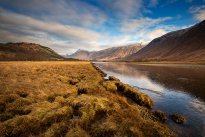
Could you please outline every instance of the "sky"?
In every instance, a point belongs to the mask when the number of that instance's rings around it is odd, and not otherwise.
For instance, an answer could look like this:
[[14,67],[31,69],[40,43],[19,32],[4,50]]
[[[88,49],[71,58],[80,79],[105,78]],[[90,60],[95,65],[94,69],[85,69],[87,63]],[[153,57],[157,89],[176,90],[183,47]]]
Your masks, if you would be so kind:
[[40,44],[52,48],[61,55],[70,54],[79,49],[90,50],[88,51],[99,50],[115,46],[119,46],[134,43],[147,43],[155,38],[163,35],[169,32],[189,27],[205,19],[205,0],[0,0],[0,42],[28,42]]

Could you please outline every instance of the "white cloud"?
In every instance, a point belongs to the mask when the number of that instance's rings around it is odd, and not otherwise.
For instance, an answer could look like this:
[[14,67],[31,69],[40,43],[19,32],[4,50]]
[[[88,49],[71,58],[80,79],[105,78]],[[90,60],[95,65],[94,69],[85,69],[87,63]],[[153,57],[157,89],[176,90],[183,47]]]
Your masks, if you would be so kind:
[[77,49],[89,49],[91,50],[96,49],[97,45],[90,43],[84,43],[80,41],[68,41],[56,39],[50,36],[48,37],[37,37],[28,35],[24,35],[18,34],[4,30],[1,29],[0,31],[0,35],[1,39],[0,42],[28,42],[33,43],[40,44],[44,46],[50,47],[51,48],[60,54],[64,55],[68,53],[72,53]]
[[157,29],[155,30],[154,30],[148,33],[146,36],[148,39],[153,39],[161,36],[167,33],[168,32],[162,29]]
[[189,8],[189,12],[192,13],[196,13],[205,8],[205,5],[200,5],[202,6],[192,6]]
[[182,29],[189,27],[191,26],[178,26],[168,25],[163,24],[159,25],[156,25],[151,27],[140,29],[142,30],[136,31],[136,33],[132,35],[134,37],[135,41],[141,42],[148,43],[155,38],[159,37],[169,32]]
[[201,21],[205,20],[205,9],[201,10],[194,15],[194,16],[197,20]]
[[111,0],[113,1],[109,0],[103,0],[102,3],[105,3],[103,4],[107,6],[104,8],[112,9],[112,10],[118,17],[127,19],[140,14],[142,12],[140,11],[143,6],[143,1],[141,0]]
[[[123,24],[123,26],[120,26],[123,32],[116,36],[113,36],[106,33],[101,33],[91,30],[93,29],[88,29],[81,27],[59,24],[61,23],[50,22],[44,21],[27,16],[9,12],[1,9],[0,14],[0,27],[1,29],[0,34],[1,38],[0,42],[22,42],[20,41],[31,42],[41,44],[52,48],[61,54],[65,54],[80,48],[81,49],[98,50],[102,49],[106,47],[105,44],[108,47],[119,45],[123,45],[137,41],[141,42],[145,42],[149,41],[158,36],[164,33],[163,29],[155,28],[149,29],[159,23],[164,21],[170,19],[169,17],[155,19],[147,18],[141,18],[138,20],[131,20],[131,22],[125,22],[128,24]],[[144,38],[146,35],[146,39]]]
[[196,20],[201,21],[205,20],[205,5],[200,5],[202,6],[194,6],[190,7],[189,12],[193,14],[193,15]]
[[6,27],[8,28],[6,29],[14,29],[18,28],[22,29],[22,31],[32,30],[35,31],[39,31],[43,33],[45,33],[49,35],[53,35],[62,37],[70,39],[71,37],[75,39],[86,40],[95,41],[98,39],[99,35],[99,34],[94,31],[80,27],[79,27],[68,25],[58,24],[60,23],[47,22],[39,20],[26,16],[9,12],[2,12],[1,10],[0,15],[1,26]]
[[147,18],[143,17],[143,18],[128,20],[123,22],[121,27],[121,31],[124,32],[132,32],[139,31],[141,29],[147,29],[151,27],[155,26],[155,25],[165,21],[171,19],[170,17],[158,18],[154,19],[150,18]]
[[48,22],[32,18],[32,17],[27,16],[9,12],[1,9],[0,12],[0,37],[1,37],[0,41],[3,42],[23,42],[21,41],[28,42],[37,43],[43,45],[51,47],[59,53],[64,54],[68,52],[73,49],[80,48],[92,49],[96,48],[97,44],[97,42],[101,39],[101,35],[98,33],[92,30],[81,27],[67,25],[59,24],[61,23]]
[[[146,9],[142,0],[106,0],[100,1],[103,7],[99,8],[80,0],[61,0],[57,1],[53,0],[43,0],[39,2],[39,0],[15,0],[11,2],[7,0],[0,0],[1,4],[12,8],[16,13],[0,8],[0,42],[23,42],[21,41],[37,43],[51,48],[62,54],[70,53],[77,49],[94,50],[98,50],[118,45],[123,45],[135,42],[147,42],[165,33],[177,29],[172,26],[163,25],[164,21],[171,19],[170,17],[154,18],[149,18],[142,15]],[[106,27],[105,23],[110,23],[116,28],[110,31],[111,27]],[[153,6],[158,4],[158,0],[152,0],[150,1]],[[112,10],[112,15],[107,13]]]
[[22,13],[28,16],[31,16],[38,19],[46,21],[58,22],[63,23],[73,23],[84,26],[89,26],[96,25],[97,21],[99,26],[100,25],[106,21],[106,15],[100,10],[96,7],[79,0],[57,0],[59,1],[53,0],[40,0],[42,1],[36,0],[13,0],[12,2],[7,0],[1,0],[1,5],[5,5],[17,9],[17,12],[21,14]]
[[105,36],[104,37],[100,42],[99,40],[100,45],[104,45],[108,47],[116,46],[125,45],[132,42],[132,37],[134,36],[127,34],[121,34],[123,35],[115,36],[110,37],[109,35]]

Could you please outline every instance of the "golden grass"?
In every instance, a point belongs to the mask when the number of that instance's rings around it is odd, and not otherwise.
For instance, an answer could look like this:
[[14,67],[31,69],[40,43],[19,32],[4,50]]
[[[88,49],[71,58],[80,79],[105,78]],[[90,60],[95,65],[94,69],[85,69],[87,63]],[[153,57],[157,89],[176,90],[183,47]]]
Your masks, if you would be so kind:
[[164,124],[153,118],[153,114],[150,109],[152,105],[151,99],[147,96],[132,88],[128,85],[123,84],[113,77],[108,80],[104,80],[103,73],[89,62],[0,62],[0,136],[4,137],[9,136],[31,136],[54,137],[58,136],[63,137],[79,137],[83,136],[88,137],[109,137],[113,136],[118,137],[126,137],[161,136],[175,136]]

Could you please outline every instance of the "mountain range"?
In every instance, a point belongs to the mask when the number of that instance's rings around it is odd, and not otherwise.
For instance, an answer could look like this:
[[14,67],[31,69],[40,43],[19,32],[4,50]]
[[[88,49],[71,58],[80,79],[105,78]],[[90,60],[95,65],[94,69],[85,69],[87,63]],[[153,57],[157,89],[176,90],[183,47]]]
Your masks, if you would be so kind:
[[89,60],[106,61],[110,61],[119,60],[135,53],[145,46],[145,44],[138,43],[134,43],[136,44],[132,44],[127,46],[114,47],[98,51],[91,51],[91,52],[84,50],[78,50],[74,53],[72,55],[68,55],[67,57],[72,58],[84,60]]
[[79,59],[84,60],[110,61],[183,61],[195,62],[198,61],[205,61],[205,21],[201,22],[188,28],[170,32],[160,37],[154,39],[147,45],[143,45],[138,43],[131,45],[127,46],[115,47],[97,51],[90,52],[85,50],[79,50],[74,53],[74,54],[67,56],[67,57]]
[[0,61],[23,60],[71,60],[70,58],[83,60],[102,61],[164,61],[197,62],[205,62],[205,21],[201,22],[188,28],[176,31],[170,32],[164,35],[153,40],[147,45],[139,43],[133,44],[126,46],[114,47],[98,51],[94,51],[78,50],[71,55],[67,55],[63,57],[58,54],[53,50],[47,47],[32,43],[24,43],[26,42],[18,43],[0,43]]

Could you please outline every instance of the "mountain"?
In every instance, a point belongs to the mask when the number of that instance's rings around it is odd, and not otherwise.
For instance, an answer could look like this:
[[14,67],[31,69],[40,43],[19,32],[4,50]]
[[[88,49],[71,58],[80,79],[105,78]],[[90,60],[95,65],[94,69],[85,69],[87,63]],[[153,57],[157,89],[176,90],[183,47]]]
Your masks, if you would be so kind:
[[90,58],[90,56],[91,52],[84,50],[79,50],[81,49],[78,50],[74,53],[72,55],[68,55],[65,57],[72,58],[82,60],[89,60]]
[[140,50],[140,49],[145,46],[144,45],[137,43],[138,44],[128,45],[129,46],[114,47],[98,51],[91,54],[90,57],[93,60],[98,60],[102,61],[117,60],[133,54]]
[[42,60],[63,60],[64,58],[59,55],[51,49],[47,47],[42,46],[37,44],[30,43],[26,43],[22,42],[23,43],[0,43],[0,61],[13,61],[15,60],[20,61],[27,60],[32,61],[37,60],[41,61]]
[[93,51],[91,52],[83,50],[77,50],[74,54],[67,56],[67,57],[71,58],[87,60],[92,60],[105,61],[120,60],[120,59],[128,56],[135,53],[145,46],[145,45],[138,43],[130,45],[127,46],[115,47],[114,47],[98,51]]
[[153,40],[145,47],[140,50],[136,53],[122,60],[131,61],[205,61],[205,21],[203,21],[189,28],[176,31],[168,33],[160,37]]

